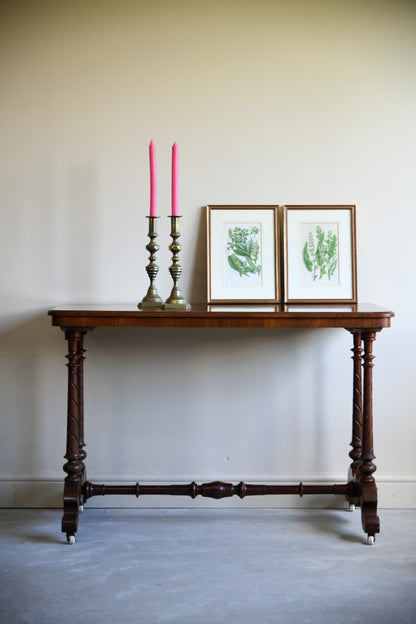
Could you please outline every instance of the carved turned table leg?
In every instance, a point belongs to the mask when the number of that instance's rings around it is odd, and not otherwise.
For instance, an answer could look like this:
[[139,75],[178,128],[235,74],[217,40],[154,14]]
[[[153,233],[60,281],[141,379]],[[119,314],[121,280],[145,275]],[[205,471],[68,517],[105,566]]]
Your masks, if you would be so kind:
[[353,358],[353,401],[352,424],[352,440],[350,444],[352,448],[349,454],[352,461],[349,469],[348,480],[350,484],[350,491],[347,497],[350,503],[350,509],[354,510],[355,505],[359,505],[355,484],[358,478],[359,468],[362,452],[362,435],[363,417],[362,394],[362,341],[361,332],[352,332],[354,337]]
[[65,337],[68,342],[67,366],[68,372],[67,434],[65,457],[67,461],[63,468],[67,474],[64,487],[64,512],[62,520],[62,531],[66,533],[68,541],[73,541],[78,525],[78,517],[80,504],[83,500],[82,493],[82,487],[85,476],[85,466],[84,461],[86,454],[84,450],[83,429],[83,336],[84,331],[76,329],[65,329]]
[[[85,359],[84,354],[86,351],[83,346],[85,331],[81,333],[79,345],[78,381],[78,427],[79,449],[79,458],[83,466],[81,478],[81,486],[86,482],[87,478],[86,474],[85,461],[87,454],[85,450],[84,429],[84,381],[83,364]],[[81,492],[79,502],[82,507],[84,503],[84,497],[81,489]]]
[[364,402],[363,407],[362,453],[359,468],[359,488],[362,518],[362,525],[364,530],[367,534],[369,543],[373,542],[375,538],[375,534],[380,532],[380,525],[379,518],[377,514],[377,489],[375,480],[373,474],[377,469],[373,461],[375,459],[373,443],[373,388],[372,373],[374,356],[372,352],[376,334],[375,330],[362,333],[364,344],[363,367],[364,376],[363,395]]

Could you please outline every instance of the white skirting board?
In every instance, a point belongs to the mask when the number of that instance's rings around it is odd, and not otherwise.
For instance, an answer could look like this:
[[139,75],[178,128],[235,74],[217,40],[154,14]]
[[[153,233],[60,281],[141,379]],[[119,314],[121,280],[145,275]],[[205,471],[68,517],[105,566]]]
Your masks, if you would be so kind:
[[[296,495],[258,496],[247,497],[242,500],[237,496],[216,500],[199,496],[195,499],[185,496],[145,496],[137,498],[132,495],[98,496],[87,500],[87,507],[97,508],[214,508],[219,506],[233,508],[342,508],[348,506],[344,496],[322,495],[305,495],[302,499]],[[21,480],[0,479],[0,508],[62,508],[63,480],[54,479],[34,480],[29,479]],[[377,479],[379,508],[408,509],[416,509],[416,479],[405,476]],[[292,479],[278,480],[271,478],[260,479],[257,475],[255,479],[245,478],[245,483],[279,483],[298,484],[299,480]],[[303,484],[322,484],[343,483],[342,478],[326,479],[320,478],[303,479]],[[141,483],[189,483],[192,479],[151,480],[147,478],[139,481]],[[133,484],[135,480],[94,479],[94,483],[119,484]],[[211,479],[195,479],[196,483],[218,480],[236,483],[240,480],[215,477]]]

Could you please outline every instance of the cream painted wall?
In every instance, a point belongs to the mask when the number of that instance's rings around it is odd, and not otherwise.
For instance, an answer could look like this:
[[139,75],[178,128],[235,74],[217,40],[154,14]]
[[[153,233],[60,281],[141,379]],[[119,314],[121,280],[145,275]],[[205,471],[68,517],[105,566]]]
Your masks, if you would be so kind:
[[[160,215],[169,214],[170,144],[179,143],[183,290],[190,300],[204,300],[206,276],[203,206],[207,204],[356,203],[357,213],[359,298],[396,310],[392,329],[381,333],[376,343],[375,394],[375,449],[382,506],[416,506],[415,420],[414,416],[415,338],[412,332],[414,294],[416,52],[416,3],[396,1],[179,0],[34,2],[4,0],[0,5],[0,158],[1,259],[0,356],[0,504],[44,506],[60,504],[66,404],[65,342],[60,331],[51,327],[45,312],[54,305],[79,302],[137,302],[147,290],[146,215],[148,208],[148,142],[153,138],[157,147]],[[350,335],[336,331],[284,331],[272,341],[268,332],[175,330],[95,331],[87,338],[86,387],[88,469],[94,479],[171,481],[177,479],[342,479],[346,472],[350,437]],[[169,294],[168,220],[161,218],[158,289],[164,297]],[[96,499],[94,505],[203,505],[206,501]],[[244,500],[242,504],[293,505],[297,501],[279,499]],[[333,505],[328,499],[301,504]]]

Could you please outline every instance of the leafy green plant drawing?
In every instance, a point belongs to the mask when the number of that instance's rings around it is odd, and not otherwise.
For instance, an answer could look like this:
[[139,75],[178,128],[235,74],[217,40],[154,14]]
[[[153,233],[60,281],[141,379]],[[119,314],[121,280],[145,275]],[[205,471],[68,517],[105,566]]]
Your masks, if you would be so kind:
[[259,240],[259,234],[260,230],[257,226],[245,227],[236,226],[228,229],[228,239],[227,243],[228,261],[230,268],[239,273],[240,277],[254,275],[260,276],[262,267],[258,262],[261,252]]
[[318,224],[315,230],[315,238],[312,231],[310,230],[302,252],[303,263],[307,271],[311,273],[313,281],[321,280],[325,275],[329,281],[334,276],[338,261],[338,241],[337,236],[330,229],[326,234]]

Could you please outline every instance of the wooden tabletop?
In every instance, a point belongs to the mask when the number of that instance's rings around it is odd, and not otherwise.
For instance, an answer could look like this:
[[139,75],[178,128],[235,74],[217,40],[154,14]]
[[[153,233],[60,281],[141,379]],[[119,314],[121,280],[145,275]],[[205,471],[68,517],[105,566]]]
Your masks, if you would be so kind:
[[51,309],[48,313],[52,318],[52,325],[64,328],[123,327],[164,327],[283,328],[335,328],[377,330],[389,327],[395,313],[372,304],[360,304],[326,305],[219,305],[194,304],[190,311],[178,310],[139,310],[135,304],[86,304],[62,306]]

